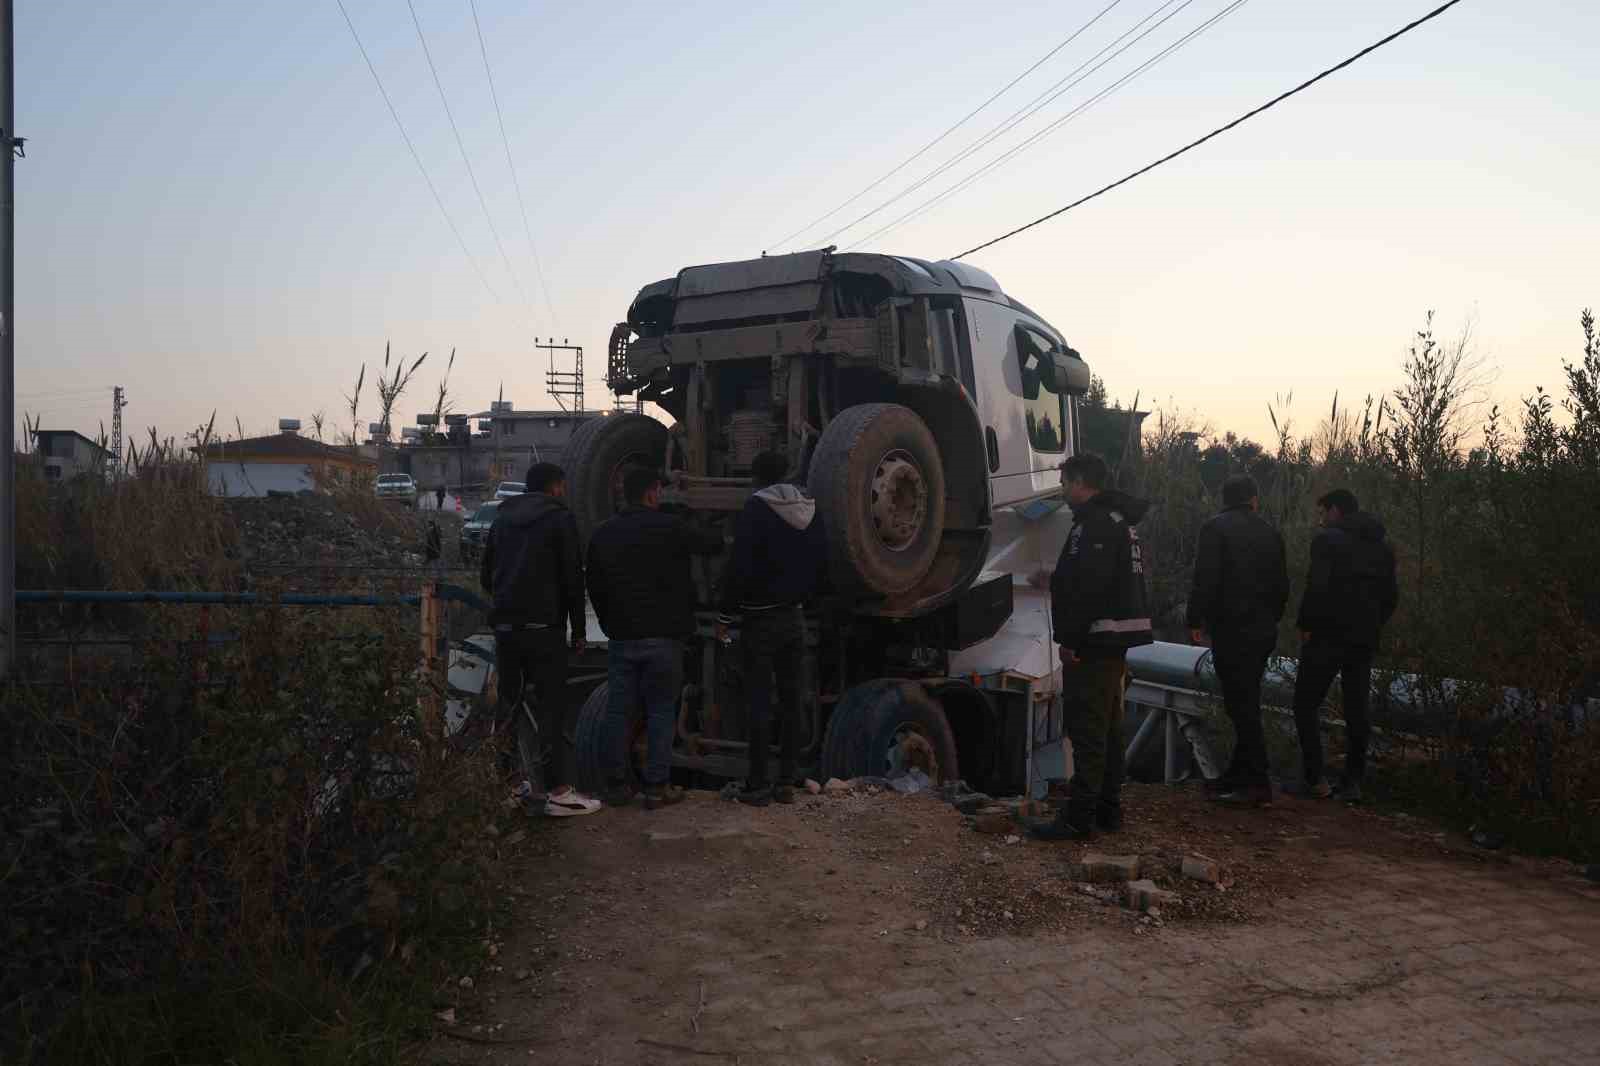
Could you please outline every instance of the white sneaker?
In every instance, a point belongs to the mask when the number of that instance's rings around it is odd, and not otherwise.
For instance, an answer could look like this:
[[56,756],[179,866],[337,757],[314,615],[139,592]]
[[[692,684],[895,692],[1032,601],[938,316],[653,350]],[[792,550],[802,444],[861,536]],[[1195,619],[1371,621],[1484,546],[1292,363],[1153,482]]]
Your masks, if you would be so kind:
[[546,798],[544,812],[547,817],[569,817],[587,815],[598,812],[603,806],[600,800],[582,794],[574,789],[557,794],[553,793]]

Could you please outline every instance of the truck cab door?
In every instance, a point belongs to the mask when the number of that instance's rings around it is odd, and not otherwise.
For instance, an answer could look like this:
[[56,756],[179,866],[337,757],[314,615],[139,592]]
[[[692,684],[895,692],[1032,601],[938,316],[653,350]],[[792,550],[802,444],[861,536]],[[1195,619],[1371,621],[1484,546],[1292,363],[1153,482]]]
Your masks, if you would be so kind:
[[1066,381],[1056,367],[1067,350],[1054,331],[1007,305],[969,297],[967,305],[978,405],[989,449],[992,505],[999,508],[1059,491],[1059,464],[1069,455],[1077,436],[1075,404],[1066,390],[1076,388],[1077,380]]

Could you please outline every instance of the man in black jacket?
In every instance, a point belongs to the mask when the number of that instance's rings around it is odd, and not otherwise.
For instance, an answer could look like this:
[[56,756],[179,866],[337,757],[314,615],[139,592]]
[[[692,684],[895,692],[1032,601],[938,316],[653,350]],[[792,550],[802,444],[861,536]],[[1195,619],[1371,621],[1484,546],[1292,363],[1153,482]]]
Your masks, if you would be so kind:
[[[541,783],[547,792],[543,809],[547,816],[561,817],[592,814],[601,803],[574,790],[575,771],[566,692],[569,627],[573,650],[583,650],[585,635],[584,582],[576,521],[565,503],[566,481],[560,466],[537,462],[526,472],[527,493],[502,501],[485,543],[480,568],[480,583],[492,593],[491,623],[495,633],[500,723],[508,726],[515,716],[515,734],[534,797]],[[531,680],[536,696],[536,728],[519,712],[526,683]]]
[[593,531],[588,551],[587,566],[590,597],[608,641],[608,694],[602,762],[607,778],[607,803],[627,803],[629,787],[625,768],[632,715],[642,707],[647,739],[643,803],[650,810],[682,801],[684,793],[669,783],[671,751],[682,684],[684,644],[694,633],[696,596],[690,573],[690,556],[719,554],[724,546],[720,531],[699,529],[682,519],[659,511],[661,478],[655,469],[634,465],[623,475],[624,509]]
[[1334,793],[1325,781],[1319,717],[1321,705],[1336,675],[1341,675],[1346,736],[1346,763],[1338,795],[1347,802],[1360,802],[1369,729],[1368,716],[1372,665],[1382,629],[1394,613],[1398,599],[1395,557],[1382,522],[1362,510],[1350,491],[1338,488],[1317,500],[1322,528],[1311,544],[1309,574],[1298,617],[1302,646],[1295,688],[1295,715],[1302,753],[1305,792],[1320,799]]
[[1075,520],[1051,578],[1051,617],[1062,666],[1065,725],[1072,748],[1073,773],[1070,798],[1053,825],[1034,829],[1035,835],[1048,839],[1088,839],[1097,828],[1115,833],[1122,823],[1120,792],[1124,771],[1122,728],[1126,650],[1153,642],[1141,545],[1134,527],[1148,508],[1145,502],[1108,488],[1108,471],[1104,459],[1092,453],[1072,456],[1062,466],[1062,482]]
[[1272,792],[1261,712],[1261,678],[1276,643],[1277,627],[1290,595],[1284,544],[1280,533],[1259,516],[1259,491],[1253,478],[1242,475],[1229,478],[1222,487],[1224,511],[1201,526],[1192,587],[1187,608],[1187,621],[1195,644],[1209,634],[1225,708],[1235,728],[1235,745],[1228,769],[1213,785],[1222,801],[1255,805],[1271,802]]
[[[773,800],[792,804],[797,770],[804,635],[803,604],[817,596],[825,580],[827,553],[823,525],[813,500],[796,486],[783,483],[788,461],[778,452],[764,452],[753,460],[752,478],[757,490],[746,503],[736,523],[732,554],[724,574],[718,635],[723,641],[736,617],[742,617],[740,638],[743,675],[748,705],[749,771],[740,802],[763,807]],[[774,678],[778,697],[779,770],[775,786],[769,787],[767,776]]]

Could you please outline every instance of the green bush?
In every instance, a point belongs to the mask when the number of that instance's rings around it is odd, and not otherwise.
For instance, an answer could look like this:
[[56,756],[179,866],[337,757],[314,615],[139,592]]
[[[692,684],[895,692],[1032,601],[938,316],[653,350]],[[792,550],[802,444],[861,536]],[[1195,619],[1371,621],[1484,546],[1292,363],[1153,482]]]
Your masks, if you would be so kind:
[[1476,408],[1478,369],[1468,336],[1441,343],[1429,323],[1414,337],[1397,390],[1352,412],[1335,400],[1327,417],[1310,435],[1298,435],[1287,421],[1284,401],[1271,408],[1279,439],[1266,447],[1230,434],[1214,436],[1166,416],[1145,435],[1143,453],[1124,479],[1156,505],[1140,528],[1149,546],[1153,608],[1173,623],[1187,596],[1198,524],[1220,508],[1220,485],[1231,473],[1251,473],[1261,486],[1263,513],[1285,533],[1294,592],[1279,642],[1280,654],[1296,654],[1294,620],[1314,526],[1313,499],[1334,486],[1349,487],[1388,527],[1400,566],[1401,602],[1380,660],[1381,692],[1397,677],[1418,690],[1410,708],[1379,698],[1374,711],[1388,761],[1410,797],[1464,822],[1489,823],[1530,847],[1600,858],[1600,686],[1600,568],[1593,564],[1594,531],[1600,528],[1600,342],[1591,313],[1582,314],[1582,357],[1566,365],[1565,396],[1559,406],[1542,392],[1525,402],[1520,426],[1510,429],[1500,411]]

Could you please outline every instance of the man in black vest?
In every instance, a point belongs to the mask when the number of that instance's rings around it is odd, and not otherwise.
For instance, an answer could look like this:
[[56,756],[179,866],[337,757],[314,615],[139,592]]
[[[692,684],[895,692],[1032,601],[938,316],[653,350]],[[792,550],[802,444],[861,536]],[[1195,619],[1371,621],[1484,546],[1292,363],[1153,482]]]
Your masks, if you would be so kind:
[[1113,833],[1122,826],[1120,791],[1124,775],[1123,716],[1125,657],[1128,649],[1153,642],[1141,546],[1135,527],[1149,505],[1108,486],[1106,461],[1091,452],[1069,458],[1061,467],[1065,495],[1075,519],[1051,579],[1051,609],[1055,641],[1060,645],[1065,723],[1072,750],[1073,772],[1070,797],[1052,825],[1034,828],[1034,835],[1047,839],[1089,839],[1096,828]]
[[1211,785],[1221,801],[1248,806],[1270,804],[1272,793],[1261,707],[1262,676],[1276,643],[1277,628],[1290,594],[1282,535],[1259,516],[1259,491],[1253,478],[1242,475],[1227,479],[1222,489],[1224,511],[1202,525],[1186,616],[1192,639],[1197,644],[1209,636],[1226,711],[1235,727],[1235,747],[1227,770]]

